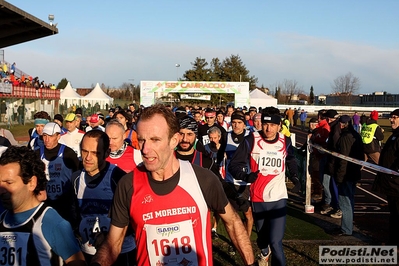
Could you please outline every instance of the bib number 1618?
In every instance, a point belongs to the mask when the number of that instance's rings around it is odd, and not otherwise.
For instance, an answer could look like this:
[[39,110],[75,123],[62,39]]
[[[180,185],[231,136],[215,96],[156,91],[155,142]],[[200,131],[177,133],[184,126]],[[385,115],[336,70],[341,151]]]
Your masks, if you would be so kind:
[[174,238],[170,241],[169,239],[163,239],[159,240],[155,239],[151,242],[154,247],[156,256],[167,256],[171,255],[172,251],[172,249],[175,251],[176,255],[180,255],[180,252],[184,254],[189,254],[192,250],[190,243],[190,237],[186,236],[180,238]]

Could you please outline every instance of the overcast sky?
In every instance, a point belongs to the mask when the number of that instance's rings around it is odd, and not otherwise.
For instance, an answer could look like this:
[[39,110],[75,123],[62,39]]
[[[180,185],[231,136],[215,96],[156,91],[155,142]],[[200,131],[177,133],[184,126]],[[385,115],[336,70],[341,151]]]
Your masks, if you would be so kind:
[[256,0],[240,1],[228,0],[210,1],[164,0],[130,1],[126,0],[100,1],[87,0],[83,1],[9,0],[15,6],[47,22],[48,14],[53,14],[60,34],[5,48],[5,61],[15,62],[21,70],[44,81],[57,84],[64,77],[70,81],[73,87],[89,87],[97,82],[112,87],[118,87],[125,82],[137,84],[144,80],[175,80],[191,67],[196,57],[204,58],[210,63],[211,59],[217,57],[222,60],[231,55],[239,55],[251,74],[258,78],[258,86],[273,87],[284,79],[295,80],[307,94],[313,84],[315,94],[330,93],[334,79],[349,72],[360,79],[361,87],[359,92],[364,94],[379,91],[398,93],[399,85],[399,0],[327,1],[276,1]]

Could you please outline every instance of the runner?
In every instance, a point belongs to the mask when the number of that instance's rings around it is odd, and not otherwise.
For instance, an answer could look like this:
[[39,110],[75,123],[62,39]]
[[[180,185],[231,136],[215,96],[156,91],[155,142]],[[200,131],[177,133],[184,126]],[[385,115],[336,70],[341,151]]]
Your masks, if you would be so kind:
[[0,250],[8,256],[2,256],[2,264],[7,265],[64,265],[75,266],[86,265],[84,259],[69,223],[63,219],[53,208],[47,206],[38,199],[40,192],[45,190],[47,181],[44,172],[44,165],[31,149],[24,147],[19,147],[13,146],[8,148],[0,159],[0,195],[2,204],[7,210],[0,215],[0,235],[2,239],[12,239],[13,246],[10,246],[10,241],[0,241]]
[[135,149],[123,140],[125,140],[124,136],[125,132],[124,126],[115,119],[111,119],[107,124],[105,132],[108,136],[110,140],[110,153],[106,160],[111,163],[117,166],[126,172],[131,172],[136,166],[142,162],[142,159],[140,150]]
[[210,234],[210,224],[209,209],[216,211],[220,214],[232,241],[236,246],[247,265],[253,265],[254,259],[251,244],[240,219],[229,203],[217,178],[211,171],[178,159],[174,155],[174,151],[181,138],[179,132],[179,123],[171,111],[163,105],[158,104],[144,109],[137,124],[138,141],[143,155],[143,165],[136,168],[133,172],[126,175],[118,184],[111,213],[111,227],[106,241],[101,247],[94,258],[95,265],[109,265],[113,263],[120,252],[122,242],[121,238],[125,233],[130,221],[135,231],[136,241],[138,246],[137,259],[138,265],[159,265],[171,262],[198,265],[212,265],[212,246]]
[[[82,149],[82,156],[83,170],[75,172],[72,176],[72,180],[74,191],[74,201],[76,205],[74,209],[80,220],[78,227],[79,234],[81,241],[81,248],[84,254],[87,263],[89,263],[96,252],[96,249],[100,244],[108,232],[110,224],[110,219],[108,216],[116,186],[119,181],[126,173],[120,168],[105,161],[109,153],[109,138],[105,133],[99,130],[92,130],[83,137],[81,145]],[[131,230],[125,237],[123,242],[122,251],[114,265],[135,265],[135,242]]]
[[[286,203],[288,196],[285,181],[285,166],[287,166],[291,174],[295,177],[298,171],[291,139],[278,132],[281,126],[281,119],[277,108],[269,107],[262,111],[262,131],[255,132],[247,136],[243,142],[238,147],[229,165],[228,170],[236,179],[251,183],[250,192],[253,210],[253,214],[258,235],[257,242],[258,246],[261,250],[259,265],[267,265],[271,252],[273,255],[273,265],[285,265],[285,258],[282,243],[285,227],[287,210],[286,209]],[[247,170],[249,164],[250,170],[249,174]]]

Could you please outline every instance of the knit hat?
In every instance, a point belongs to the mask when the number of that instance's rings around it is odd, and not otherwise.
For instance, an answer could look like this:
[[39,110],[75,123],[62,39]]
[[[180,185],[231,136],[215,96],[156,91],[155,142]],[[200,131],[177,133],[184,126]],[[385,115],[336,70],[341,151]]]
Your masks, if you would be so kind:
[[63,119],[64,120],[61,114],[57,114],[54,116],[54,120],[57,120],[61,122],[62,123],[63,123]]
[[240,120],[244,122],[245,124],[245,118],[241,112],[234,112],[231,116],[231,121],[236,120]]
[[336,110],[330,109],[331,110],[327,110],[324,115],[325,117],[330,118],[335,118],[338,114]]
[[375,110],[373,110],[370,114],[370,118],[373,120],[378,120],[378,112]]
[[339,118],[339,122],[342,123],[349,123],[347,122],[351,121],[351,117],[347,115],[343,115]]
[[399,109],[396,109],[390,113],[390,116],[395,115],[395,116],[399,116]]
[[257,108],[255,106],[251,106],[249,109],[250,113],[252,111],[257,112]]
[[262,113],[261,119],[262,123],[263,124],[267,123],[271,123],[279,125],[281,124],[281,116],[276,114],[274,114]]
[[181,129],[188,129],[192,131],[197,135],[198,131],[198,124],[192,117],[186,116],[180,119],[179,120],[179,124]]

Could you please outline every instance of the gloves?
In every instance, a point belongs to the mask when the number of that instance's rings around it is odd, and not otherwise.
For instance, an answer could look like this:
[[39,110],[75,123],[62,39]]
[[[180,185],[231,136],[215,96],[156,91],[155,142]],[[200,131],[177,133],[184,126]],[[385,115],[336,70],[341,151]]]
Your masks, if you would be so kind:
[[96,249],[97,250],[98,250],[105,239],[108,233],[109,232],[98,232],[100,233],[96,233],[94,237],[94,241],[93,245]]
[[252,183],[255,182],[258,177],[259,169],[258,171],[249,173],[250,174],[247,174],[244,180],[244,181],[248,183]]
[[290,178],[294,185],[294,186],[290,191],[293,193],[299,193],[301,190],[301,184],[297,175],[294,175]]
[[250,206],[250,202],[246,199],[241,196],[238,196],[235,200],[238,206],[239,211],[244,212],[244,213],[247,212]]

